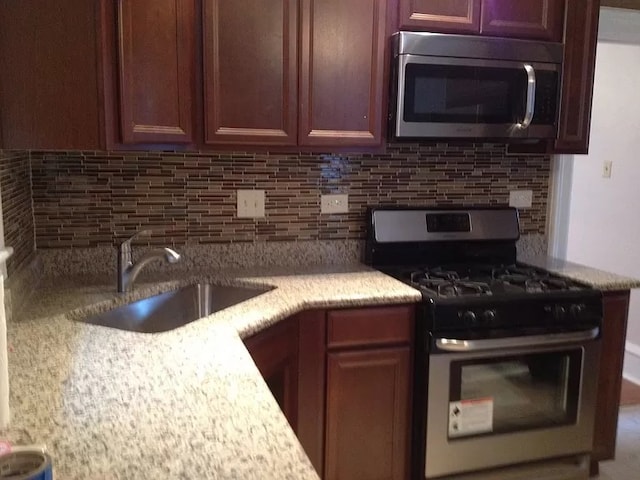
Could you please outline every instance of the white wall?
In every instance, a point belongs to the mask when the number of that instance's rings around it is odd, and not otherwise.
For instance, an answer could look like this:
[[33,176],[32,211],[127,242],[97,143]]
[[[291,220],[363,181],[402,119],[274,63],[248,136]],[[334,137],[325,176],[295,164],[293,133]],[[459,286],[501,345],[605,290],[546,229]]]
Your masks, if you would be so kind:
[[[564,232],[556,232],[557,237],[566,239],[566,259],[627,276],[640,278],[640,12],[603,8],[601,12],[593,105],[590,147],[589,154],[559,160],[573,162],[572,168],[561,182],[569,192],[568,209],[566,199],[556,206],[557,213],[564,222],[558,229],[567,228]],[[640,382],[640,291],[632,291],[624,375]],[[607,160],[613,162],[611,179],[602,178],[603,164]],[[561,241],[554,253],[562,255],[563,246]]]

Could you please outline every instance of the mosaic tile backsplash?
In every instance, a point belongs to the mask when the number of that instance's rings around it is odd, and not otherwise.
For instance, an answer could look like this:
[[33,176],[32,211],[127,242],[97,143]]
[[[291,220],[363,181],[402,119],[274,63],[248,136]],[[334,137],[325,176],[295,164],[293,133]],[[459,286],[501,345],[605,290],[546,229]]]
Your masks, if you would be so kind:
[[1,194],[5,245],[14,247],[14,254],[7,262],[7,271],[9,276],[27,263],[35,250],[33,209],[32,207],[29,152],[10,152],[0,150],[0,188]]
[[[114,239],[142,229],[153,229],[155,233],[144,243],[177,245],[246,242],[348,239],[364,239],[366,206],[379,205],[505,205],[511,189],[533,189],[533,207],[520,212],[522,234],[541,234],[545,232],[550,157],[538,155],[507,156],[505,146],[500,144],[452,144],[390,145],[385,154],[308,154],[117,152],[31,152],[33,202],[37,248],[91,247],[114,245]],[[266,216],[260,220],[236,218],[236,193],[238,189],[266,190]],[[348,193],[350,213],[341,215],[320,215],[320,196],[324,193]]]

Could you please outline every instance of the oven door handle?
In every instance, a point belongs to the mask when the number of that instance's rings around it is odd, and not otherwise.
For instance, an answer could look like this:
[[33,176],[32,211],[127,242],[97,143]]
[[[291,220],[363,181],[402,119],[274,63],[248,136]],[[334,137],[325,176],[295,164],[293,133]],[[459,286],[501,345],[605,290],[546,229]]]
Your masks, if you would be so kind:
[[542,347],[561,344],[580,343],[594,339],[598,337],[600,331],[599,326],[589,330],[568,333],[537,335],[481,340],[465,340],[442,338],[435,339],[436,347],[440,350],[450,352],[472,352],[488,350],[493,350],[528,347]]

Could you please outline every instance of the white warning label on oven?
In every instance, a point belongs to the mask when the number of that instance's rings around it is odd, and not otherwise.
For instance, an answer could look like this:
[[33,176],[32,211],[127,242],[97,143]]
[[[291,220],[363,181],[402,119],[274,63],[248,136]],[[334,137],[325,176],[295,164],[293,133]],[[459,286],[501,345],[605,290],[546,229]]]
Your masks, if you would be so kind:
[[449,407],[449,437],[460,437],[489,432],[493,431],[493,398],[481,398],[479,399],[472,399],[450,402]]

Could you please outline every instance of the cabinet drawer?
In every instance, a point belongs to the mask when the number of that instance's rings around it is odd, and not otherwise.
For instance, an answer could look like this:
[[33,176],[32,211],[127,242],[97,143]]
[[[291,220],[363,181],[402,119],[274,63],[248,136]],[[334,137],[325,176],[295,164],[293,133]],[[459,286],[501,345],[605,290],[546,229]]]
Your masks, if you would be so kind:
[[413,306],[395,306],[393,307],[381,307],[357,309],[337,310],[328,312],[328,325],[327,340],[329,348],[393,344],[409,343],[412,339],[414,314]]

